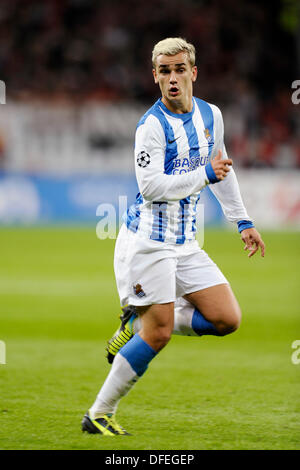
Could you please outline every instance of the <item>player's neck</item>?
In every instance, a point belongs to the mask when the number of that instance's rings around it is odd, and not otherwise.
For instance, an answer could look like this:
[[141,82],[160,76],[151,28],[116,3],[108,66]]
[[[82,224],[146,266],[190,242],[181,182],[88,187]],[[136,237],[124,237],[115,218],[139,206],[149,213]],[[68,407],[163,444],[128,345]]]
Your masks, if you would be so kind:
[[163,95],[162,100],[163,104],[167,107],[167,109],[173,113],[178,114],[182,114],[191,112],[193,109],[193,103],[192,96],[184,100],[169,100],[164,96]]

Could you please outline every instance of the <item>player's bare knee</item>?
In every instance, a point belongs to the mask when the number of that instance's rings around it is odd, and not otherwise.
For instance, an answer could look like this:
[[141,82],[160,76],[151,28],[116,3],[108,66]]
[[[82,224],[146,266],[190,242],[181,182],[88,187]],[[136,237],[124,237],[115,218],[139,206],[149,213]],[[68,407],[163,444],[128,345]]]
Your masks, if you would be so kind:
[[229,324],[223,325],[222,329],[221,327],[220,335],[223,336],[230,334],[234,332],[238,329],[239,325],[236,323],[231,323]]
[[160,328],[158,331],[158,338],[165,346],[168,343],[171,338],[171,335],[172,333],[168,327],[166,328]]
[[233,311],[232,310],[231,314],[226,317],[226,319],[220,321],[216,326],[219,332],[220,336],[224,336],[230,334],[234,332],[239,328],[241,321],[241,314],[240,309],[237,309]]
[[158,327],[155,332],[155,336],[154,340],[157,346],[157,350],[159,350],[163,348],[169,341],[171,337],[172,332],[169,327]]

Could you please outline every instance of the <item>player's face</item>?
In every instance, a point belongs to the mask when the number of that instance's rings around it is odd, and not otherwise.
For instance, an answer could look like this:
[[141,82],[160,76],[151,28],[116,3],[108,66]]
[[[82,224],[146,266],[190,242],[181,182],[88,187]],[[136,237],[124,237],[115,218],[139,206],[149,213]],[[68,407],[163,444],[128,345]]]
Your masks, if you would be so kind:
[[181,52],[173,56],[161,55],[157,57],[156,67],[153,71],[154,81],[159,85],[162,95],[162,100],[168,107],[184,109],[190,108],[192,104],[193,84],[197,77],[197,70],[196,66],[191,66],[187,52]]

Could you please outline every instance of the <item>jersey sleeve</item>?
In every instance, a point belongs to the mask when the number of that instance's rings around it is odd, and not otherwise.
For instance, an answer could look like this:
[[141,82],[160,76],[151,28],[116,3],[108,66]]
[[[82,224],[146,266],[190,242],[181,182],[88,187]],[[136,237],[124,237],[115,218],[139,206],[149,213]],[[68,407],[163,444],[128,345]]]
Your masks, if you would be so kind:
[[180,200],[187,197],[196,192],[198,192],[210,182],[206,172],[205,167],[200,167],[193,171],[182,175],[165,174],[164,170],[164,166],[166,146],[166,140],[165,133],[158,119],[153,115],[149,115],[145,121],[137,129],[135,139],[135,168],[137,180],[140,192],[146,200],[155,201],[163,201]]
[[[247,212],[242,199],[238,182],[234,169],[231,167],[229,172],[224,180],[221,181],[217,184],[210,187],[211,192],[215,195],[221,206],[225,217],[231,222],[238,222],[242,220],[252,221]],[[215,142],[212,151],[212,159],[216,156],[219,150],[222,150],[222,158],[228,158],[226,149],[224,143],[224,129],[223,118],[220,110],[216,105],[211,105],[214,117],[214,134]]]

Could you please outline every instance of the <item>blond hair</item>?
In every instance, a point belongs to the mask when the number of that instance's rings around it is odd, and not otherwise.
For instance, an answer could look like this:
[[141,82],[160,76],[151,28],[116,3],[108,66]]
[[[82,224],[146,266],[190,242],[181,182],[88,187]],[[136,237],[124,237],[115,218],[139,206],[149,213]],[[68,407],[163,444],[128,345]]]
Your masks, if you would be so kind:
[[181,52],[186,52],[188,53],[191,66],[195,66],[195,47],[184,39],[180,37],[175,38],[167,38],[158,42],[154,47],[152,54],[152,62],[154,69],[156,66],[156,61],[158,56],[162,54],[170,56],[175,55]]

